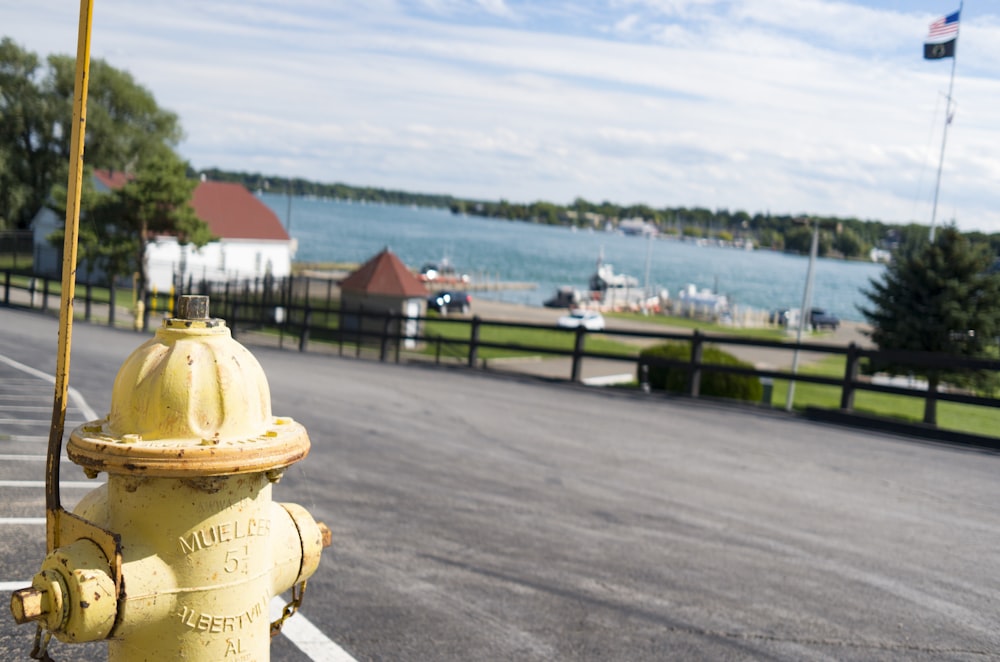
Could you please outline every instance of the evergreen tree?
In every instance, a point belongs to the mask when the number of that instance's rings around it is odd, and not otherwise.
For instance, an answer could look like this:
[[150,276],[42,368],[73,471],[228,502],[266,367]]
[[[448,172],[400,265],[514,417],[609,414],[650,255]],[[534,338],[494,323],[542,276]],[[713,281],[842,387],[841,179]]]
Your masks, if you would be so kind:
[[[862,292],[872,305],[859,310],[872,327],[871,338],[880,349],[922,351],[964,356],[984,356],[1000,332],[1000,274],[990,273],[994,258],[987,244],[973,244],[954,227],[945,227],[937,235],[934,242],[908,248],[898,252],[880,280],[870,279],[871,288]],[[942,378],[962,381],[963,375],[928,369],[919,372],[927,377],[930,390],[936,390]],[[936,424],[936,400],[929,398],[924,413],[924,422]],[[886,366],[891,370],[910,369],[903,366]]]

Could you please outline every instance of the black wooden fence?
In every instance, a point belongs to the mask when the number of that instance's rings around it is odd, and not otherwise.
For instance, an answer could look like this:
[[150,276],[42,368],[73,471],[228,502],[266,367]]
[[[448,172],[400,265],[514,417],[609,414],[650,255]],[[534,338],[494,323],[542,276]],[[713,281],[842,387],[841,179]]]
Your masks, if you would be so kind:
[[[1000,361],[918,352],[883,351],[861,347],[751,339],[717,334],[607,330],[600,332],[605,336],[654,342],[676,341],[692,344],[689,361],[639,357],[635,354],[588,351],[586,344],[591,333],[583,329],[568,330],[546,325],[457,317],[407,318],[377,310],[354,309],[348,313],[361,322],[348,329],[342,323],[343,315],[331,281],[301,277],[224,283],[187,283],[185,293],[209,295],[213,316],[225,319],[234,337],[251,332],[274,338],[280,347],[290,343],[301,352],[320,349],[358,356],[376,354],[380,361],[418,360],[464,364],[473,369],[486,366],[479,353],[485,348],[515,350],[519,353],[567,357],[570,363],[564,380],[580,382],[583,361],[595,359],[620,362],[636,375],[640,387],[650,366],[657,365],[683,369],[688,375],[686,395],[699,398],[702,373],[714,371],[748,375],[767,380],[778,379],[836,387],[840,390],[840,412],[852,412],[857,391],[867,391],[986,407],[1000,407],[1000,398],[959,390],[920,389],[876,383],[861,374],[863,364],[909,366],[917,375],[926,371],[1000,373]],[[834,377],[707,363],[702,360],[704,346],[709,343],[723,347],[752,347],[845,356],[844,375]],[[41,278],[24,279],[5,271],[3,278],[3,305],[28,307],[45,310],[58,308],[58,281]],[[572,349],[484,341],[483,330],[489,327],[562,332],[572,339]],[[86,284],[76,292],[83,300],[86,320],[92,321],[92,310],[102,308],[105,321],[116,326],[115,288],[98,290]],[[163,293],[148,293],[145,304],[146,329],[151,318],[171,314],[179,288]],[[427,335],[427,320],[464,327],[465,334]],[[407,333],[407,321],[415,322],[416,330]]]

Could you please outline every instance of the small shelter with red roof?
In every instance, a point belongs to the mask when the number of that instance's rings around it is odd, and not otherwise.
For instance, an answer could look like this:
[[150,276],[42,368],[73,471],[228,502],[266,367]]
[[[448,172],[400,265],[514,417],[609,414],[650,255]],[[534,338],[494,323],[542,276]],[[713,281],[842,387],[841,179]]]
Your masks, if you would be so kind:
[[[191,203],[198,216],[207,223],[210,231],[217,239],[200,248],[190,245],[180,245],[175,236],[163,235],[153,238],[147,246],[146,267],[149,286],[164,290],[178,282],[226,282],[268,277],[281,278],[290,275],[296,244],[290,237],[275,213],[241,184],[207,181],[204,176],[193,192]],[[50,209],[42,209],[33,222],[36,272],[58,275],[61,265],[59,251],[47,240],[53,231],[62,228],[63,220]],[[123,173],[98,170],[93,173],[97,192],[113,191],[127,183],[129,177]],[[80,273],[82,278],[95,274]]]
[[407,348],[415,346],[415,337],[419,335],[418,320],[425,314],[427,291],[425,286],[394,253],[386,247],[341,281],[341,329],[346,332],[364,332],[372,343],[385,332],[385,315],[395,315],[389,326],[389,337],[402,337]]

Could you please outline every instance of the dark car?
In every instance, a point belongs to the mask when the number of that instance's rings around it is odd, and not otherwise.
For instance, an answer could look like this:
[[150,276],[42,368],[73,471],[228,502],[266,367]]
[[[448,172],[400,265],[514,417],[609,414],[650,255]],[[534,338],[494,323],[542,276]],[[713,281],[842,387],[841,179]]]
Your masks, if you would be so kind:
[[810,312],[809,322],[813,329],[829,328],[835,330],[839,327],[840,321],[835,315],[823,309],[813,308]]
[[783,326],[787,326],[789,319],[789,309],[776,309],[769,312],[769,323],[774,325]]
[[446,314],[452,312],[458,312],[466,314],[470,311],[472,297],[468,293],[460,291],[440,291],[428,297],[427,302],[428,310],[432,310],[442,314]]

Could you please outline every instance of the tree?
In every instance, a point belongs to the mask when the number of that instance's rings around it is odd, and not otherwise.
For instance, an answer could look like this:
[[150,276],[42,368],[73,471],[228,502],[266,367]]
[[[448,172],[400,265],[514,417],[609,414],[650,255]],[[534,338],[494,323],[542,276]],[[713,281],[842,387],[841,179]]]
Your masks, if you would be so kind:
[[59,129],[54,106],[42,89],[39,58],[35,55],[21,48],[9,38],[5,37],[0,42],[0,224],[6,228],[23,228],[44,203],[57,173],[66,171],[64,158],[60,167],[59,152],[53,148]]
[[[810,254],[813,230],[812,221],[807,225],[798,225],[784,233],[784,246],[785,250],[794,251],[806,255]],[[824,256],[828,254],[832,245],[831,233],[822,229],[819,234],[818,241],[817,252],[819,256]]]
[[858,233],[849,227],[845,227],[837,234],[833,240],[832,247],[848,258],[855,257],[862,257],[866,252],[868,247]]
[[[971,242],[952,226],[941,229],[933,242],[899,251],[880,280],[870,279],[870,289],[862,291],[872,306],[859,309],[872,328],[871,338],[880,349],[934,352],[963,356],[983,356],[1000,332],[1000,275],[989,272],[994,258],[987,244]],[[935,370],[922,370],[933,393],[943,378],[962,379],[962,375]],[[936,400],[928,398],[923,420],[929,424],[936,424]],[[902,366],[886,366],[889,370],[899,371]]]
[[[145,257],[148,242],[157,235],[169,234],[176,237],[181,244],[192,243],[200,248],[213,238],[206,223],[198,217],[190,203],[197,181],[186,178],[187,164],[169,149],[162,146],[141,157],[134,177],[118,190],[96,195],[90,187],[85,187],[81,202],[82,215],[79,238],[81,260],[88,260],[112,278],[132,273],[138,273],[137,295],[142,299],[145,295],[147,279]],[[49,237],[50,241],[61,246],[64,234],[60,231]],[[60,199],[65,201],[65,191],[60,189]]]
[[[33,215],[47,203],[53,186],[66,180],[71,137],[75,65],[75,59],[60,55],[49,56],[46,67],[42,68],[39,58],[5,37],[0,42],[0,219],[0,223],[16,227],[26,227]],[[130,74],[116,69],[101,59],[93,59],[90,67],[87,131],[85,139],[86,160],[89,166],[131,173],[135,170],[141,155],[164,146],[176,147],[182,135],[176,115],[158,107],[152,94],[134,81]]]

